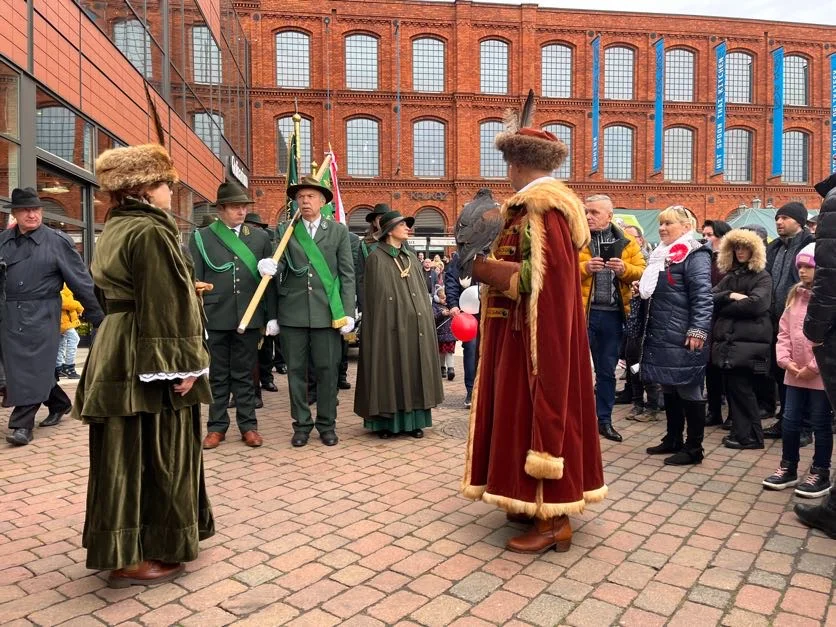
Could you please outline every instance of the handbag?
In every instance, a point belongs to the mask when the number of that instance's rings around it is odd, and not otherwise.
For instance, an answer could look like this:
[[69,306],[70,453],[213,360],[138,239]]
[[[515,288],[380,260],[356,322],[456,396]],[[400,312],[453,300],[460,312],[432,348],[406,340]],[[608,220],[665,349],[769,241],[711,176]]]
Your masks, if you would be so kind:
[[645,320],[646,302],[639,296],[632,296],[630,300],[630,310],[625,323],[625,327],[626,333],[629,338],[638,339],[642,338],[644,332]]

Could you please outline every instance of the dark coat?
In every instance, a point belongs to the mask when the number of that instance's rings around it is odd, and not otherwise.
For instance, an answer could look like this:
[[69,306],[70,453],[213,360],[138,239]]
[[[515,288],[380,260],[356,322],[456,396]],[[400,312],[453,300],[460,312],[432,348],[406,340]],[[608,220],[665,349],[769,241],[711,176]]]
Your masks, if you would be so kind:
[[773,283],[772,316],[776,325],[785,308],[786,301],[790,288],[800,281],[795,262],[796,255],[808,244],[814,241],[813,235],[807,228],[803,228],[797,235],[790,239],[778,238],[769,243],[766,249],[766,269],[772,277]]
[[711,329],[713,302],[711,291],[711,251],[706,245],[692,252],[682,263],[672,264],[668,269],[661,271],[656,288],[649,303],[641,360],[641,376],[645,381],[667,385],[687,385],[698,381],[703,375],[709,352],[707,344],[701,351],[690,351],[685,345],[688,332],[695,332],[707,337]]
[[94,293],[93,282],[71,238],[65,234],[42,225],[16,242],[18,228],[10,229],[0,234],[0,263],[6,264],[5,302],[2,311],[2,330],[0,336],[5,364],[14,366],[7,368],[7,406],[30,405],[45,401],[55,383],[54,367],[60,336],[61,300],[60,292],[65,282],[84,306],[86,320],[95,326],[99,326],[104,315]]

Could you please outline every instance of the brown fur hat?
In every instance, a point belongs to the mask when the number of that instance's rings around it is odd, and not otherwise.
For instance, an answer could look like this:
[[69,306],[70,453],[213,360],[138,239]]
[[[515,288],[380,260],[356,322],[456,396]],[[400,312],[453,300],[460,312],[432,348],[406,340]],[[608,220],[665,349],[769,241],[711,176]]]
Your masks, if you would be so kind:
[[107,192],[133,188],[147,184],[161,182],[169,182],[176,183],[179,178],[172,159],[164,147],[158,143],[116,148],[105,151],[96,160],[96,172],[101,189]]
[[717,259],[717,267],[722,273],[729,273],[735,266],[734,247],[743,246],[749,248],[752,254],[747,264],[747,269],[753,272],[760,272],[766,268],[766,248],[760,236],[749,230],[737,228],[730,231],[721,239]]
[[506,131],[497,135],[495,142],[496,147],[502,152],[504,160],[508,163],[513,163],[525,167],[546,171],[551,171],[559,167],[565,160],[568,154],[567,146],[551,133],[533,128],[522,128],[514,132]]

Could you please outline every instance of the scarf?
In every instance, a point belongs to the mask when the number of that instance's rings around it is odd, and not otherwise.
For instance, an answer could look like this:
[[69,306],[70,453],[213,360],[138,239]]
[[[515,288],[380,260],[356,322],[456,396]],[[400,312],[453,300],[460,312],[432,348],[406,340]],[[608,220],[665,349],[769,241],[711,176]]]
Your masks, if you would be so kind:
[[650,255],[647,265],[639,284],[639,292],[642,299],[647,300],[652,296],[657,286],[659,274],[674,264],[683,262],[690,253],[702,246],[694,237],[693,233],[689,231],[669,245],[660,244]]

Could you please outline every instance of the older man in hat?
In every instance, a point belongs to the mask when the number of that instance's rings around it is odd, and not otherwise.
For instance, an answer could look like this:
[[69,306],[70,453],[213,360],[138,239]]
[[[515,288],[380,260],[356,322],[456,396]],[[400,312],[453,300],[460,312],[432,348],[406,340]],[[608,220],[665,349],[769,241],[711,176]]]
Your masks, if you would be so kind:
[[[300,182],[289,187],[287,193],[298,205],[302,218],[294,224],[279,225],[277,235],[280,240],[287,228],[293,228],[293,234],[278,267],[272,260],[264,260],[258,265],[264,274],[278,274],[275,283],[278,292],[280,341],[288,369],[288,378],[294,434],[290,443],[297,448],[306,445],[311,431],[315,426],[322,442],[327,446],[337,445],[336,418],[338,371],[341,357],[341,334],[347,334],[354,329],[355,283],[351,246],[346,225],[323,218],[321,211],[323,206],[332,200],[332,192],[313,177],[305,177]],[[307,376],[308,364],[312,364],[316,381],[316,418],[314,422],[308,402]]]
[[189,247],[194,262],[196,280],[214,284],[214,289],[202,297],[207,320],[208,342],[211,357],[210,374],[213,402],[209,409],[207,433],[203,443],[205,449],[217,448],[223,440],[230,424],[228,409],[230,392],[235,398],[237,424],[245,444],[252,447],[262,446],[263,440],[257,429],[255,388],[252,373],[253,366],[257,361],[258,342],[263,328],[268,336],[278,334],[275,294],[271,289],[254,314],[244,333],[239,334],[236,330],[261,280],[258,265],[258,259],[270,257],[272,249],[269,235],[262,229],[245,224],[245,218],[253,202],[236,182],[224,182],[218,189],[216,208],[218,219],[209,226],[197,230],[192,236]]
[[43,204],[33,188],[13,189],[11,203],[6,205],[16,222],[16,226],[0,234],[0,273],[5,274],[5,301],[1,310],[0,342],[7,369],[7,396],[4,406],[14,406],[9,423],[10,433],[5,440],[18,447],[32,441],[36,412],[43,402],[50,412],[39,426],[53,426],[71,409],[71,401],[56,381],[54,364],[60,338],[61,290],[65,282],[85,308],[85,318],[96,328],[103,320],[104,314],[94,294],[93,282],[70,236],[43,225]]

